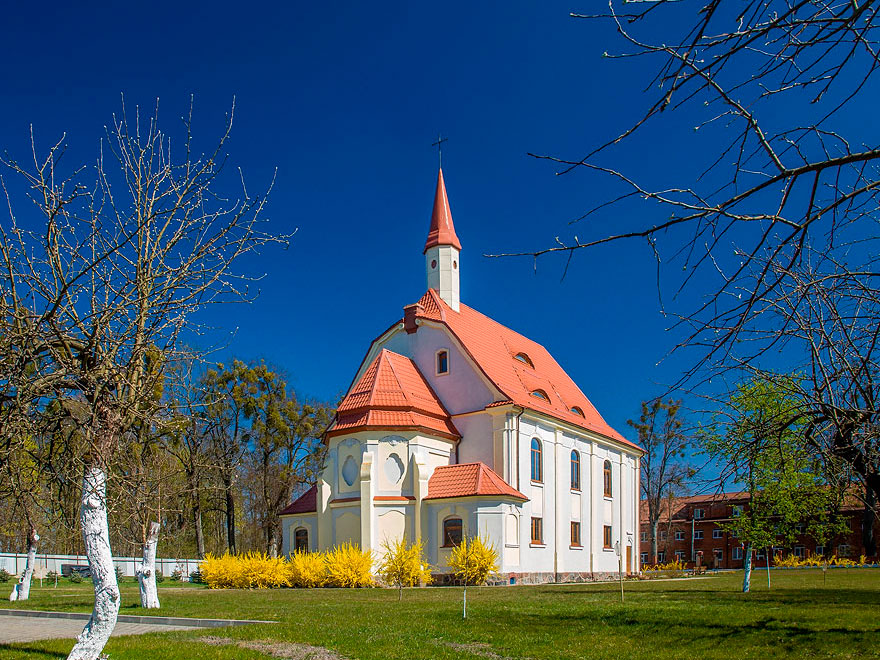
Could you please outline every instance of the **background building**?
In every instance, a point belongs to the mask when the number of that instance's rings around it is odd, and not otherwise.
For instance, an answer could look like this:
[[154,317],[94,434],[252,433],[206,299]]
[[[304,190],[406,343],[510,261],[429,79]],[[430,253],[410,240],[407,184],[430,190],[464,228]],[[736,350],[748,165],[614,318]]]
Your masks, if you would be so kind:
[[[658,564],[678,559],[690,565],[694,564],[700,552],[701,564],[712,568],[743,568],[743,546],[739,539],[722,527],[735,515],[737,507],[748,507],[749,494],[742,491],[717,494],[673,498],[664,500],[657,532]],[[838,536],[825,546],[817,545],[814,539],[803,533],[798,535],[795,542],[789,545],[777,545],[770,551],[774,554],[804,556],[823,555],[856,558],[867,553],[863,540],[863,528],[866,518],[866,505],[854,497],[846,497],[842,512],[846,519],[849,531]],[[650,565],[654,561],[650,556],[650,527],[647,521],[647,502],[641,501],[640,506],[640,519],[641,565]],[[767,567],[767,548],[755,548],[754,566]],[[870,516],[875,539],[880,535],[880,523],[875,516]]]

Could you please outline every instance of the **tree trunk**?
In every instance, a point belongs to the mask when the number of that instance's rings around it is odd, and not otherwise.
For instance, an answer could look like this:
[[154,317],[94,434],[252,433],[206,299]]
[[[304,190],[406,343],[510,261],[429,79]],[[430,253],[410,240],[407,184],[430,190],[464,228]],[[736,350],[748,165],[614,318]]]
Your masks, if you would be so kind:
[[120,595],[110,547],[106,500],[106,474],[102,468],[93,466],[86,468],[83,483],[81,520],[85,550],[94,583],[95,605],[91,616],[67,660],[97,660],[115,626],[120,605]]
[[10,601],[21,601],[28,600],[30,587],[34,568],[37,542],[40,538],[33,527],[29,532],[28,541],[28,551],[25,569],[22,573],[9,598]]
[[659,520],[655,520],[651,522],[650,530],[651,528],[651,550],[652,562],[655,566],[658,562],[658,526]]
[[862,523],[862,535],[863,545],[866,557],[874,557],[877,553],[877,544],[874,532],[874,526],[876,518],[876,510],[875,512],[876,499],[874,491],[869,488],[865,488],[865,508]]
[[279,544],[276,521],[272,520],[269,524],[269,534],[267,546],[267,550],[270,557],[275,558],[278,556],[278,548]]
[[202,519],[200,501],[200,497],[197,489],[194,489],[192,495],[192,506],[193,524],[195,532],[197,551],[197,555],[199,559],[203,559],[205,555],[205,546],[204,535],[202,525]]
[[157,590],[155,567],[155,560],[160,526],[160,522],[151,522],[142,548],[143,560],[136,570],[140,589],[141,606],[145,608],[156,609],[160,607]]
[[226,503],[226,517],[227,539],[227,546],[230,554],[236,554],[235,531],[235,505],[231,479],[227,474],[223,474]]
[[743,585],[742,589],[743,593],[749,593],[750,589],[750,584],[752,569],[752,547],[751,543],[747,543],[744,550],[744,572]]

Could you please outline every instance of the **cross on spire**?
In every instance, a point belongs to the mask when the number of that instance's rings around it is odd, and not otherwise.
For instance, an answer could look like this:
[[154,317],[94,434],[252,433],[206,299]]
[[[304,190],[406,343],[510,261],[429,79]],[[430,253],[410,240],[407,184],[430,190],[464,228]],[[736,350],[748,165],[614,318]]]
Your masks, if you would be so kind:
[[432,143],[432,147],[437,146],[438,150],[439,165],[442,170],[442,144],[448,140],[448,138],[443,138],[442,133],[438,133],[438,138],[436,142]]

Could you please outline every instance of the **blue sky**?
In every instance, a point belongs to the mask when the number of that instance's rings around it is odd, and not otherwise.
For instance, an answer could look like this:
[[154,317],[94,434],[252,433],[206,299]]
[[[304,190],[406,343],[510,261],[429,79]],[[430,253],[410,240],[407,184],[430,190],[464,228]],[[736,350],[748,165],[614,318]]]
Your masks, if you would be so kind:
[[[658,309],[654,263],[643,244],[622,243],[578,255],[564,281],[561,260],[545,259],[535,273],[530,259],[487,259],[485,254],[551,246],[555,236],[590,238],[634,224],[639,217],[603,216],[591,225],[567,225],[606,192],[578,173],[557,177],[553,165],[527,156],[528,151],[576,158],[628,125],[649,100],[642,93],[649,72],[641,61],[613,61],[601,55],[621,46],[608,26],[570,18],[568,12],[586,9],[568,2],[516,3],[203,3],[14,4],[5,9],[0,34],[3,49],[0,148],[26,157],[30,124],[42,146],[67,133],[72,159],[93,159],[101,132],[125,93],[127,106],[152,108],[158,96],[165,128],[170,130],[195,93],[197,134],[207,139],[217,133],[234,95],[237,119],[229,149],[232,163],[242,167],[251,189],[265,187],[277,167],[277,179],[267,212],[277,232],[298,231],[289,250],[270,250],[244,266],[266,274],[257,303],[211,311],[206,315],[230,353],[246,360],[262,358],[286,371],[298,393],[331,400],[347,387],[371,340],[402,315],[402,306],[417,300],[426,288],[422,252],[436,182],[437,154],[431,145],[440,131],[447,137],[444,167],[453,217],[462,243],[462,301],[547,346],[611,424],[632,438],[625,421],[680,372],[680,359],[656,365],[674,342]],[[634,173],[688,172],[693,154],[663,130],[618,152]]]

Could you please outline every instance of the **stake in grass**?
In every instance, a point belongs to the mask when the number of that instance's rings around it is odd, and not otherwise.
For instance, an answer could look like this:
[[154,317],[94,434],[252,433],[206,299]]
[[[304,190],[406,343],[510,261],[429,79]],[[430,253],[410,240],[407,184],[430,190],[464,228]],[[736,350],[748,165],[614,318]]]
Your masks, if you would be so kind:
[[471,537],[464,536],[460,544],[453,549],[450,558],[450,566],[454,569],[456,578],[464,583],[463,600],[463,619],[467,618],[467,585],[484,585],[490,575],[498,570],[498,554],[493,545],[477,536]]

